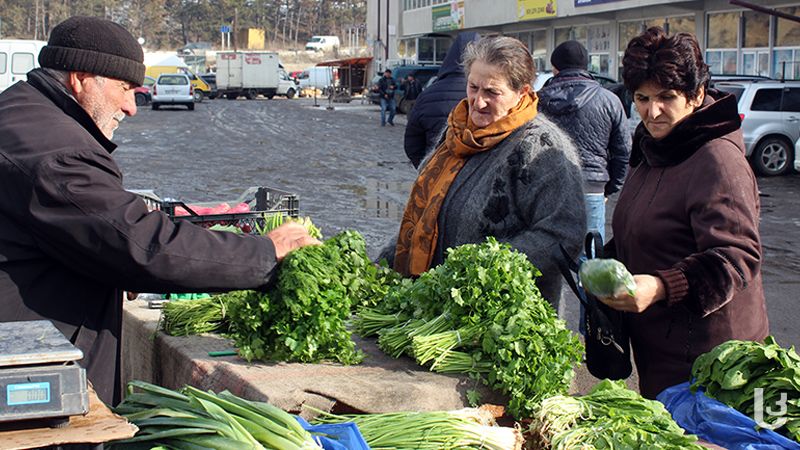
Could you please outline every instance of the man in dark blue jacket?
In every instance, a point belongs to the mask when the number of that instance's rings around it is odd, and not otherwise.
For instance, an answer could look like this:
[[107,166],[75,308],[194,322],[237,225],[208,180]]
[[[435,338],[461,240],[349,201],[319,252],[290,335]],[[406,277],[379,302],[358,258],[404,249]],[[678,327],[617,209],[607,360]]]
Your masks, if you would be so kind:
[[446,121],[453,107],[466,97],[467,80],[460,65],[463,51],[467,44],[480,39],[480,34],[472,32],[460,33],[448,51],[438,72],[436,81],[418,95],[416,102],[409,115],[404,138],[404,148],[407,155],[414,167],[418,168],[429,148],[435,145],[438,141],[437,137],[446,126]]
[[596,230],[605,238],[605,205],[607,198],[619,190],[624,182],[631,149],[631,135],[622,103],[616,95],[601,86],[588,71],[588,52],[581,43],[571,40],[558,45],[551,55],[554,77],[548,85],[539,90],[539,110],[544,113],[572,137],[581,154],[589,231]]

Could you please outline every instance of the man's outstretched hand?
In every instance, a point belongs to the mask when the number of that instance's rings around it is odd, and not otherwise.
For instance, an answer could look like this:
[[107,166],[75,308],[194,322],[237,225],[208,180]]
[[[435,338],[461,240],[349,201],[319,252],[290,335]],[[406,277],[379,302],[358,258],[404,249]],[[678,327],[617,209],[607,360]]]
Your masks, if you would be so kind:
[[266,234],[267,237],[271,239],[274,245],[278,262],[282,262],[286,255],[291,251],[307,245],[320,245],[323,243],[315,238],[311,237],[304,226],[296,222],[288,221]]

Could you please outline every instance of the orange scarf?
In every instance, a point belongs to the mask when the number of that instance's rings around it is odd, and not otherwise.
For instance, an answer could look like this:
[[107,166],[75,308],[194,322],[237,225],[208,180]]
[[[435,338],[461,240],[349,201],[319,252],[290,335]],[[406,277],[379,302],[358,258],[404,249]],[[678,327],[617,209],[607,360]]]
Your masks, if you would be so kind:
[[492,149],[516,129],[533,119],[537,113],[538,96],[532,91],[504,116],[484,128],[477,128],[472,122],[468,112],[468,99],[462,100],[451,112],[448,118],[448,126],[444,142],[439,146],[424,167],[411,189],[410,196],[401,224],[394,265],[394,269],[406,277],[419,275],[430,268],[438,238],[438,216],[448,190],[459,171],[471,156],[480,152]]

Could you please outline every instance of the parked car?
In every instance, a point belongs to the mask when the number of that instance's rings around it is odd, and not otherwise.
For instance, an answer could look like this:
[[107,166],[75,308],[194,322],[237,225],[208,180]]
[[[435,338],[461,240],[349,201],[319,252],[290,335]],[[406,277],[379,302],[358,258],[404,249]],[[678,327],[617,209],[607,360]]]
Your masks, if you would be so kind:
[[209,86],[208,99],[215,99],[219,95],[216,82],[216,73],[205,73],[207,74],[197,75]]
[[152,88],[152,109],[157,110],[163,105],[184,105],[191,111],[195,109],[194,89],[187,74],[160,74]]
[[800,136],[800,81],[756,80],[716,82],[714,86],[718,90],[732,93],[737,98],[747,156],[754,170],[759,174],[767,176],[781,175],[792,170],[796,142]]
[[155,80],[151,77],[145,75],[145,80],[142,86],[136,87],[134,91],[135,93],[135,101],[137,106],[143,106],[148,104],[151,100],[151,88]]
[[205,54],[205,52],[213,50],[213,46],[207,42],[197,42],[193,43],[190,43],[178,49],[177,53],[182,55]]
[[[403,65],[392,68],[392,76],[397,83],[397,88],[395,91],[395,101],[397,112],[404,113],[408,113],[405,109],[403,103],[404,92],[401,88],[401,80],[411,74],[422,86],[426,85],[430,78],[437,76],[440,65]],[[380,104],[380,97],[376,89],[370,89],[367,95],[369,100],[375,104]],[[382,74],[373,78],[371,86],[376,86]]]
[[795,144],[795,153],[794,166],[794,170],[800,172],[800,139],[797,140]]

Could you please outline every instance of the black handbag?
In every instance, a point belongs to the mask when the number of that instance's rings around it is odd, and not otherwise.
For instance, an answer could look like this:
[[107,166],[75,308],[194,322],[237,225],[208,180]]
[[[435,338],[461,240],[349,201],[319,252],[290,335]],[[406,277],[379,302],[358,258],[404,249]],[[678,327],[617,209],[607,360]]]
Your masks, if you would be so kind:
[[[629,337],[625,323],[625,312],[615,310],[602,302],[579,286],[576,281],[579,265],[572,260],[563,246],[559,244],[554,256],[564,277],[584,307],[584,314],[582,318],[585,324],[585,338],[586,364],[589,371],[593,376],[602,379],[606,378],[614,380],[624,379],[630,376],[632,372]],[[593,254],[598,258],[603,258],[602,238],[598,232],[589,232],[585,240],[585,253],[587,258],[591,259]]]

